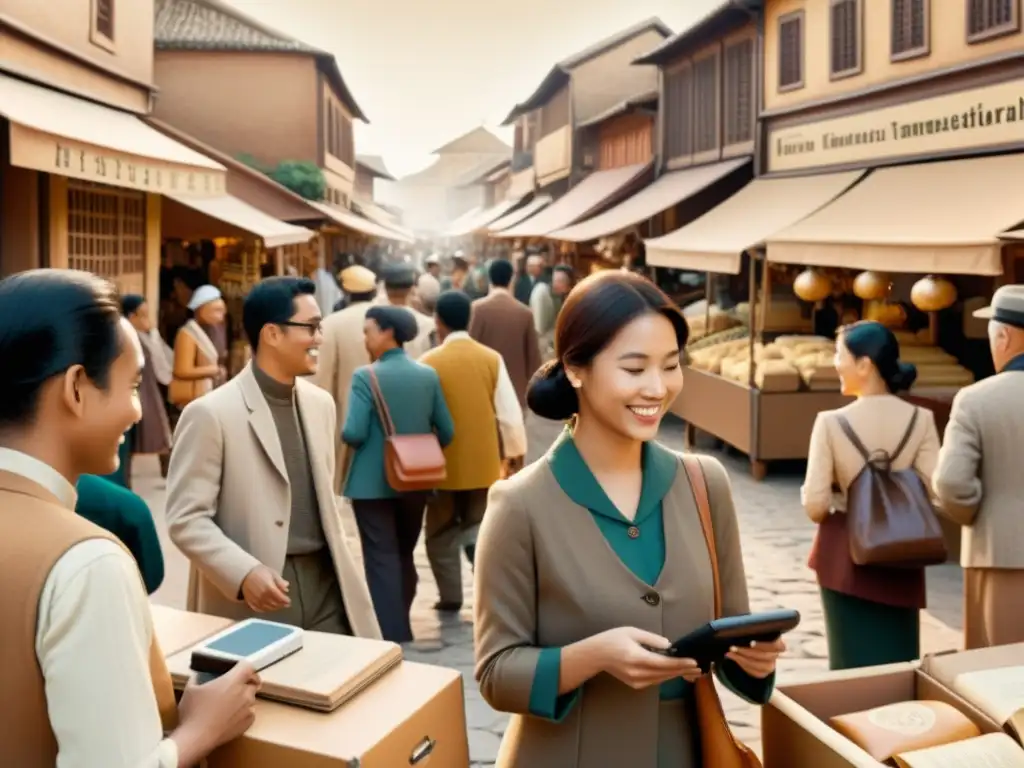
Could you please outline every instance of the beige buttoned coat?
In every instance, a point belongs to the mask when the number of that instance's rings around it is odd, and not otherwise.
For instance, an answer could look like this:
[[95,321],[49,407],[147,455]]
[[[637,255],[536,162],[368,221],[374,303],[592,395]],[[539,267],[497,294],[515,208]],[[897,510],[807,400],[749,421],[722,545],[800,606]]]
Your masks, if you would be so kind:
[[[665,565],[653,588],[642,582],[614,553],[589,510],[575,503],[559,485],[546,457],[492,487],[477,545],[475,568],[475,633],[476,673],[483,698],[496,710],[512,714],[496,763],[501,768],[698,768],[692,758],[699,735],[694,731],[691,706],[683,700],[661,702],[657,685],[636,691],[604,672],[583,684],[578,701],[561,723],[545,720],[529,714],[531,693],[541,648],[566,646],[609,629],[630,625],[676,640],[714,618],[714,578],[693,490],[681,466],[663,503]],[[720,463],[708,457],[700,457],[707,484],[719,566],[723,616],[749,613],[749,603],[737,521],[727,474]]]
[[[190,560],[194,570],[189,599],[189,609],[239,620],[254,615],[238,597],[242,582],[252,568],[262,563],[280,574],[285,566],[292,499],[284,459],[273,417],[249,364],[233,381],[186,406],[177,425],[168,476],[166,515],[171,539]],[[333,483],[335,456],[335,406],[329,395],[308,381],[297,380],[295,388],[323,526],[351,626],[357,636],[379,639],[381,635],[362,567],[358,567],[346,541]]]

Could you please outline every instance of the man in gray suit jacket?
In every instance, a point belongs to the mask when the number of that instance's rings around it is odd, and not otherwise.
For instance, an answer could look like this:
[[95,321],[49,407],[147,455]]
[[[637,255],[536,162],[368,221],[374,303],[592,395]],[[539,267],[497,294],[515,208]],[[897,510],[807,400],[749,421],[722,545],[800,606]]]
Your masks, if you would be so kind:
[[1024,496],[1024,475],[1021,471],[1021,442],[1024,435],[1024,285],[1009,285],[996,290],[991,306],[975,312],[975,316],[989,320],[990,345],[997,374],[961,390],[955,397],[932,484],[943,514],[964,527],[961,562],[965,570],[965,645],[967,649],[1024,642],[1024,613],[1019,608],[1024,588],[1024,517],[1021,513],[1021,500]]

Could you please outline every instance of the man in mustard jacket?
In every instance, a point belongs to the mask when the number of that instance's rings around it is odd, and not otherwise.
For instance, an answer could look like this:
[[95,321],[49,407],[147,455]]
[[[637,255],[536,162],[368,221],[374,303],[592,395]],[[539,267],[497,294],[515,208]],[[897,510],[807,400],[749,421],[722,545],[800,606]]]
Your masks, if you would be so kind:
[[426,528],[426,548],[439,591],[438,611],[458,611],[463,600],[459,544],[473,564],[476,535],[483,518],[490,486],[500,478],[502,470],[502,447],[507,457],[519,457],[527,453],[524,419],[517,395],[501,355],[471,338],[467,332],[471,314],[471,299],[460,291],[447,291],[439,297],[434,313],[440,346],[423,355],[420,361],[436,370],[455,425],[454,438],[445,450],[447,478],[428,504]]

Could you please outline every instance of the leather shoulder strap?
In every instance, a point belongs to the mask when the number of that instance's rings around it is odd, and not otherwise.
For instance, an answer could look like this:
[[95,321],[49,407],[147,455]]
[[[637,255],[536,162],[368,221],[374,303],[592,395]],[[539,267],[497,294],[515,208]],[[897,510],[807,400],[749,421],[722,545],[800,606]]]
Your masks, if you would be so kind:
[[718,557],[711,514],[709,494],[706,478],[703,468],[698,457],[692,454],[682,454],[680,458],[687,474],[697,507],[702,529],[709,555],[713,579],[714,591],[714,618],[720,618],[722,609],[721,602],[721,592]]
[[890,461],[894,463],[906,447],[914,431],[919,414],[919,408],[915,407],[911,418],[907,428],[900,442],[892,454]]
[[379,381],[376,375],[373,363],[367,368],[370,381],[370,386],[377,412],[387,437],[391,437],[395,435],[395,428],[387,405],[380,387]]
[[848,420],[843,415],[837,415],[837,420],[841,428],[855,448],[861,455],[865,462],[870,462],[871,458],[871,454],[854,430]]

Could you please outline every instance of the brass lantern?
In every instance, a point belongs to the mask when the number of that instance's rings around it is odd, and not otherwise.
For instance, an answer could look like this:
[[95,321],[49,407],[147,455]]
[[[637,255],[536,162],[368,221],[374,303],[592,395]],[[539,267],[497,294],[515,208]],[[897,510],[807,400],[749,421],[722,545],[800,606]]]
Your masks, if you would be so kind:
[[881,301],[886,299],[890,290],[890,280],[888,276],[882,273],[871,271],[864,271],[857,275],[853,283],[853,293],[859,298],[866,301]]
[[915,307],[924,312],[936,312],[949,308],[957,301],[957,291],[955,286],[943,276],[928,275],[915,283],[911,290],[911,301]]
[[793,290],[796,296],[806,302],[815,303],[829,297],[832,292],[832,285],[828,277],[812,268],[808,268],[799,274],[793,281]]

